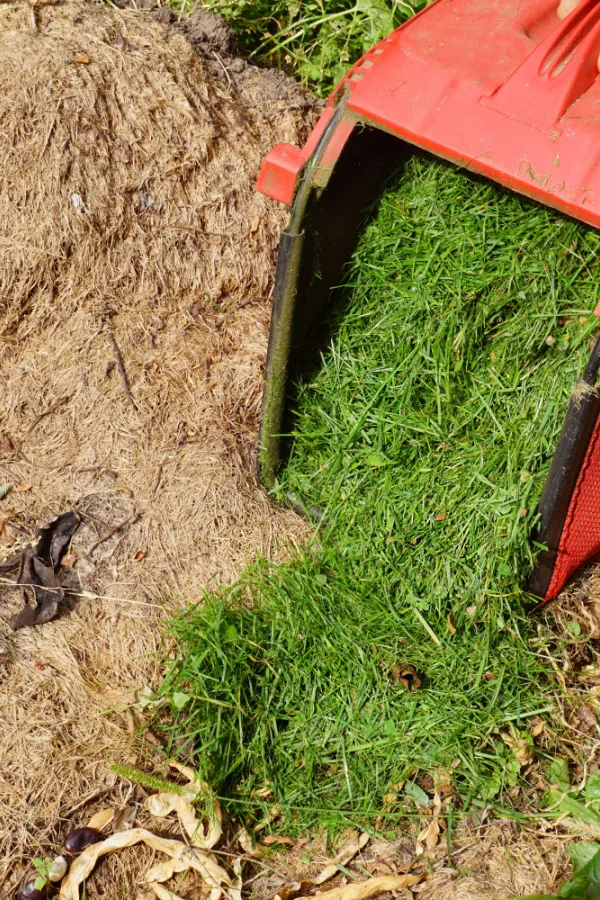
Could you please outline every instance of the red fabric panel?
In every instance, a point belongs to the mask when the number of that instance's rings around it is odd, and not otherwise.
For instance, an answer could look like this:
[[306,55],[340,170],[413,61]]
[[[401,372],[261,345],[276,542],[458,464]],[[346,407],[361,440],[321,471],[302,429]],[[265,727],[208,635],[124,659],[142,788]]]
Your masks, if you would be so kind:
[[594,429],[586,454],[571,500],[563,528],[552,578],[544,600],[550,600],[557,595],[570,577],[582,565],[600,553],[600,416]]

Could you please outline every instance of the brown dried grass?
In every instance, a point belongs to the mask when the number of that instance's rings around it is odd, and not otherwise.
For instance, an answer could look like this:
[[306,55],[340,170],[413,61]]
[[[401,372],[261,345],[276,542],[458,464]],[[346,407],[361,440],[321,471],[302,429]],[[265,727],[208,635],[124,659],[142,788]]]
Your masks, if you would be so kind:
[[[244,65],[244,80],[218,79],[179,32],[146,13],[113,10],[97,3],[69,2],[59,6],[0,5],[0,385],[0,480],[27,489],[10,493],[0,506],[0,559],[33,534],[35,523],[69,508],[78,508],[85,521],[73,544],[80,560],[67,576],[72,589],[102,595],[97,599],[70,596],[61,618],[37,630],[9,633],[8,620],[20,603],[17,594],[3,594],[0,659],[0,895],[8,897],[31,856],[51,854],[73,822],[69,809],[99,787],[112,785],[106,764],[115,756],[132,761],[137,757],[134,722],[125,708],[134,690],[156,679],[161,610],[196,598],[205,587],[229,581],[252,554],[278,555],[304,531],[296,516],[273,505],[254,483],[253,463],[275,253],[282,213],[253,189],[261,157],[278,140],[302,141],[315,118],[310,99],[295,87]],[[85,558],[93,543],[134,514],[138,517]],[[120,374],[115,343],[123,360],[131,397]]]
[[[408,832],[393,841],[378,839],[371,840],[348,865],[357,880],[362,881],[369,875],[390,875],[412,871],[428,871],[428,878],[405,896],[430,900],[506,900],[524,895],[554,893],[572,868],[565,848],[573,837],[560,834],[552,823],[538,829],[517,827],[514,822],[488,821],[484,814],[482,823],[477,817],[468,817],[459,823],[452,837],[450,858],[448,854],[447,835],[443,831],[435,851],[427,851],[427,858],[415,858],[415,835]],[[279,873],[261,875],[253,882],[253,900],[272,900],[283,885],[314,878],[331,861],[332,853],[323,834],[318,834],[300,848],[291,850],[270,860]],[[327,889],[351,881],[341,874],[320,888]],[[353,833],[340,836],[338,847],[352,843]],[[394,895],[384,894],[380,900],[390,900]]]

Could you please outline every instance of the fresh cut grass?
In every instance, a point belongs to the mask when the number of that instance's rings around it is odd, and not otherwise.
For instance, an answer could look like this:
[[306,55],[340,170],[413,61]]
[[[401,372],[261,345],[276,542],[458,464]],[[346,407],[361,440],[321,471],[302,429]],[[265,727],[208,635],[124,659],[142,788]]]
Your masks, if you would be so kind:
[[[285,565],[254,564],[233,588],[208,598],[172,624],[179,651],[162,688],[180,712],[170,737],[192,736],[201,770],[218,789],[233,813],[256,820],[276,804],[288,829],[371,822],[379,815],[385,828],[429,802],[418,783],[426,772],[443,781],[451,770],[462,808],[509,802],[502,792],[519,783],[519,767],[501,735],[525,735],[532,716],[552,708],[554,687],[545,649],[546,625],[525,615],[523,587],[533,564],[529,541],[536,505],[567,408],[570,391],[584,368],[596,324],[591,313],[598,301],[598,233],[434,160],[415,157],[395,176],[361,242],[330,320],[330,342],[314,375],[300,386],[290,458],[281,485],[327,512],[328,522],[311,546]],[[403,683],[405,669],[416,672],[412,691]],[[392,791],[399,790],[398,807],[388,806]]]

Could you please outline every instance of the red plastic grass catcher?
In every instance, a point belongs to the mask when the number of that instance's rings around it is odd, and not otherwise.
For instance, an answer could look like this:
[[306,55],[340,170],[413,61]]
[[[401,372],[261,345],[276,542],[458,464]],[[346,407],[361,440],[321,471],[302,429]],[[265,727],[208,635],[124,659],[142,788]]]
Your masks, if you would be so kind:
[[[258,190],[292,207],[290,222],[281,234],[262,408],[258,458],[261,482],[272,488],[281,459],[284,418],[291,360],[327,300],[355,243],[363,211],[375,194],[389,167],[417,146],[595,227],[600,227],[600,1],[585,0],[562,22],[557,15],[557,0],[438,0],[367,52],[337,87],[303,150],[283,143],[266,155],[258,181]],[[529,588],[545,602],[556,596],[575,571],[600,552],[600,399],[595,389],[600,361],[599,339],[570,405],[539,506],[539,527],[533,539],[543,546]]]

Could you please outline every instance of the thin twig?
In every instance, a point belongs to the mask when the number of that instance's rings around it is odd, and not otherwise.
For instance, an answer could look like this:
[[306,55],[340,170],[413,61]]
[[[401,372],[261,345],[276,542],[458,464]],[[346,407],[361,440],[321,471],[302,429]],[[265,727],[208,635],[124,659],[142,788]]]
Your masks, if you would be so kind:
[[71,399],[72,395],[67,395],[60,399],[37,416],[29,427],[25,433],[26,436],[30,434],[44,418],[57,410]]
[[122,381],[125,392],[134,409],[137,409],[137,405],[132,394],[127,374],[125,368],[123,358],[115,338],[109,326],[107,330],[108,337],[113,349],[115,355],[117,368]]
[[[151,608],[159,611],[163,609],[159,604],[145,601],[136,600],[129,598],[98,594],[93,592],[85,591],[77,591],[66,588],[55,588],[45,587],[44,590],[49,593],[62,593],[71,596],[89,600],[103,600]],[[4,586],[14,588],[23,587],[16,582],[6,578],[0,577],[0,586]]]
[[114,789],[116,785],[103,788],[96,790],[80,801],[74,806],[64,813],[64,817],[68,818],[85,806],[91,802],[109,793]]
[[230,87],[233,89],[232,81],[228,71],[219,55],[218,55],[216,51],[213,51],[213,54],[221,66],[225,74]]
[[163,470],[165,464],[164,461],[158,464],[156,475],[151,489],[150,497],[153,498],[157,492],[161,481]]
[[133,523],[140,515],[137,511],[132,513],[129,517],[119,524],[118,524],[111,529],[103,536],[98,539],[90,548],[87,553],[87,556],[90,557],[100,545],[108,540],[121,530],[128,525]]

